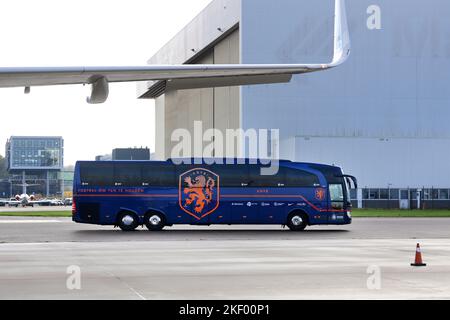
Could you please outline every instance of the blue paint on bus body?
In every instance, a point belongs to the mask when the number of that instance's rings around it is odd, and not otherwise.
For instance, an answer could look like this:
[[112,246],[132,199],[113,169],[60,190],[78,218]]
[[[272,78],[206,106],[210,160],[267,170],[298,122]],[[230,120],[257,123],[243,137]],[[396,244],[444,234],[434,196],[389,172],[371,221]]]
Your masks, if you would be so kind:
[[352,223],[348,186],[349,180],[345,178],[341,168],[325,165],[280,161],[278,174],[273,176],[260,176],[261,165],[245,160],[245,164],[223,165],[208,165],[204,163],[195,165],[176,165],[170,160],[166,162],[139,161],[77,162],[75,170],[74,185],[73,222],[103,225],[117,225],[118,214],[125,212],[133,213],[138,219],[140,225],[144,224],[146,215],[150,213],[158,213],[164,216],[166,225],[188,224],[193,225],[226,225],[241,224],[286,225],[290,214],[294,212],[302,212],[308,216],[308,225],[343,225]]

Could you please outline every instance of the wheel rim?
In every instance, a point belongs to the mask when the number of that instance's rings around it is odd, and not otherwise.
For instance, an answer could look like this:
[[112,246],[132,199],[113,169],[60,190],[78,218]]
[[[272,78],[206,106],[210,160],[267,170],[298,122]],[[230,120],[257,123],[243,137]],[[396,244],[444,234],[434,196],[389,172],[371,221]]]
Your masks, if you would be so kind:
[[296,216],[292,217],[291,221],[294,226],[301,226],[303,223],[303,218],[299,216]]
[[122,223],[126,226],[132,226],[134,224],[135,220],[133,216],[129,215],[124,215],[122,219]]
[[149,218],[149,221],[152,226],[156,226],[160,225],[162,220],[161,219],[158,215],[154,215]]

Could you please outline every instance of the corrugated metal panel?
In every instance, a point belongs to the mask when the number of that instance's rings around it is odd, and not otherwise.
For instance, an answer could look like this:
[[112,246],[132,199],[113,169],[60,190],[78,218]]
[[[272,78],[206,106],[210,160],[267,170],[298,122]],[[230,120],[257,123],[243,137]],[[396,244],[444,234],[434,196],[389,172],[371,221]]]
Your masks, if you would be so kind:
[[[283,151],[293,159],[342,164],[348,171],[361,175],[361,185],[381,187],[391,184],[407,187],[442,185],[450,186],[450,171],[447,166],[450,156],[450,40],[450,21],[443,12],[450,12],[450,2],[445,0],[346,0],[353,54],[346,63],[338,68],[323,73],[295,76],[291,84],[242,87],[243,123],[244,128],[280,128]],[[332,32],[333,0],[310,0],[247,0],[243,3],[241,28],[242,46],[242,63],[262,63],[317,62],[330,60],[332,52]],[[367,12],[373,4],[381,8],[381,29],[369,29],[367,23],[370,16]],[[294,140],[311,138],[309,143],[295,146]],[[388,142],[379,144],[380,139]]]

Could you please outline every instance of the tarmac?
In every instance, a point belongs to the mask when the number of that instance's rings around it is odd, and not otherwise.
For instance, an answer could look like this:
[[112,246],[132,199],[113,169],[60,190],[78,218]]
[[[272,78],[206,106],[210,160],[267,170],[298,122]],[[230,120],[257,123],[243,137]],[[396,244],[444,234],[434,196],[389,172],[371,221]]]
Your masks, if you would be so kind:
[[[202,227],[180,226],[155,234],[144,230],[127,233],[108,227],[75,224],[66,218],[22,218],[0,217],[0,299],[216,299],[236,300],[267,299],[450,299],[450,219],[402,218],[370,219],[357,218],[351,226],[312,227],[306,232],[295,233],[277,226],[224,226]],[[423,257],[428,267],[420,268],[411,267],[417,242],[421,244]]]

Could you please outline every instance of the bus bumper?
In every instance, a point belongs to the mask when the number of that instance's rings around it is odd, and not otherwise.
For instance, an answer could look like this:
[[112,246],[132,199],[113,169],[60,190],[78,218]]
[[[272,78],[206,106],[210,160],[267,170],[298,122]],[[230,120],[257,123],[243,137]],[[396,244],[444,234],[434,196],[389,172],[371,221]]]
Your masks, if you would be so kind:
[[352,223],[352,215],[351,211],[348,211],[346,212],[332,213],[329,218],[329,224],[338,225],[347,225]]

